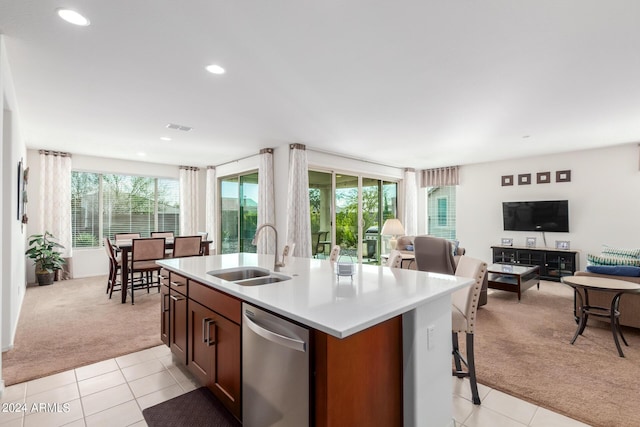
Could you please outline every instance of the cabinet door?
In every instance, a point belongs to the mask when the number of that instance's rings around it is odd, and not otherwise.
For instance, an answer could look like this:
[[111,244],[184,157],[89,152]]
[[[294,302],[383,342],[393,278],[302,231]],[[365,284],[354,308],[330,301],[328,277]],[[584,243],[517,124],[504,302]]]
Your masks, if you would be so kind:
[[188,309],[188,350],[189,360],[188,367],[201,384],[209,385],[208,384],[212,375],[211,371],[213,367],[212,362],[212,351],[210,350],[211,342],[209,334],[210,330],[207,325],[214,321],[214,312],[190,299]]
[[240,398],[241,394],[241,381],[240,377],[241,355],[240,348],[241,344],[240,331],[240,326],[211,310],[192,300],[189,300],[188,330],[189,348],[189,362],[187,366],[201,384],[205,384],[214,394],[239,420],[241,416]]
[[162,285],[161,288],[161,340],[165,345],[170,346],[169,338],[170,330],[170,314],[169,289],[167,285]]
[[241,379],[240,375],[241,367],[241,339],[240,326],[221,316],[216,314],[213,322],[206,325],[210,329],[209,335],[214,342],[212,347],[213,353],[213,363],[212,376],[208,385],[212,391],[239,420],[241,416],[240,398],[241,400]]
[[187,364],[187,301],[186,297],[179,293],[170,290],[169,299],[169,315],[170,321],[169,328],[170,346],[172,351],[182,363]]

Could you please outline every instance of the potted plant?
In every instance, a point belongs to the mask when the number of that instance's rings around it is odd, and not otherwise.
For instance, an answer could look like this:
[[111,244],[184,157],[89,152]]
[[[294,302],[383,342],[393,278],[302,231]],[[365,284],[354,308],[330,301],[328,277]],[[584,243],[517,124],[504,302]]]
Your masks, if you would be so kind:
[[55,237],[46,230],[44,234],[37,234],[29,236],[29,248],[25,253],[30,259],[34,260],[36,277],[39,285],[49,285],[53,283],[56,271],[62,268],[65,263],[65,261],[58,249],[65,247],[55,241]]

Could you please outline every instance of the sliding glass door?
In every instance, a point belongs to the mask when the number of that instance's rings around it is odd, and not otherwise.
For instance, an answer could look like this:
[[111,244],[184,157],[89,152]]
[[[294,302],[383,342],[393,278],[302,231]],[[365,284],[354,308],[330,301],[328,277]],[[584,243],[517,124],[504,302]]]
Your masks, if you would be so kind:
[[331,245],[336,244],[341,247],[341,259],[369,263],[379,263],[381,254],[388,250],[379,234],[385,219],[397,217],[397,183],[373,178],[341,173],[313,171],[309,171],[309,189],[312,235],[312,251],[314,258],[327,258]]
[[258,172],[250,174],[223,178],[220,180],[221,210],[221,253],[256,252],[256,246],[251,243],[257,227],[258,178]]
[[335,243],[341,247],[341,257],[348,258],[352,261],[357,261],[359,258],[358,250],[359,234],[360,233],[359,226],[360,211],[359,206],[359,192],[358,177],[356,176],[341,174],[336,174],[335,179],[335,222],[336,226],[335,233]]

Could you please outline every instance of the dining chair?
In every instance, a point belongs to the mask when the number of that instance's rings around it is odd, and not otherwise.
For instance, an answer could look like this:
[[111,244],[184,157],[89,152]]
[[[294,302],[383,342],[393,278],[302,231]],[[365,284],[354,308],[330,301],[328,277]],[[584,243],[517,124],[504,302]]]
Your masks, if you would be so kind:
[[107,289],[106,293],[109,293],[109,298],[111,299],[113,290],[117,286],[121,285],[121,283],[118,279],[119,274],[122,266],[120,257],[115,255],[115,251],[111,242],[109,238],[105,236],[104,241],[105,250],[107,254],[109,262],[109,274],[107,282]]
[[341,247],[338,245],[334,245],[331,250],[329,258],[330,262],[335,262],[338,260],[340,253]]
[[[153,272],[159,273],[161,267],[154,261],[163,259],[165,251],[165,237],[158,238],[149,238],[133,239],[131,248],[129,268],[130,273],[129,286],[131,293],[132,306],[134,303],[134,289],[146,288],[148,294],[151,287],[157,287],[160,291],[160,283],[159,279],[153,279]],[[146,277],[144,281],[137,283],[134,280],[134,272],[144,273]]]
[[167,232],[160,232],[156,231],[150,233],[150,237],[155,238],[153,237],[158,237],[173,238],[174,236],[174,232],[171,231]]
[[202,255],[201,247],[202,245],[202,238],[198,235],[193,236],[179,236],[174,238],[174,246],[172,256],[173,258],[177,258],[193,256],[198,256]]
[[139,233],[115,233],[114,235],[114,239],[117,243],[120,240],[129,240],[141,238],[141,234]]
[[[469,377],[473,403],[477,405],[481,404],[478,392],[475,367],[474,348],[474,334],[478,304],[483,281],[487,270],[487,264],[480,260],[462,255],[455,272],[455,276],[471,278],[476,281],[470,286],[459,290],[452,294],[452,329],[453,355],[455,368],[452,375],[460,378]],[[466,360],[461,354],[459,348],[458,333],[466,333]],[[462,368],[462,363],[468,368],[465,372]]]
[[[157,232],[152,232],[150,233],[150,237],[162,237],[172,239],[174,238],[174,233],[173,231],[165,232],[161,232],[155,231]],[[173,255],[173,250],[171,249],[165,249],[165,258],[171,258]]]
[[392,268],[402,268],[402,255],[400,251],[398,250],[392,250],[389,255],[387,261],[386,266]]

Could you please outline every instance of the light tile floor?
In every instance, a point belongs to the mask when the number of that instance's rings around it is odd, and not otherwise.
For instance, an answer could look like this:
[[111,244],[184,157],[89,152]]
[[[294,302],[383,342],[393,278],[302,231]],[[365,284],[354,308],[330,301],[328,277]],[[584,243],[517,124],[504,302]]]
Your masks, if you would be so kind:
[[[170,350],[164,345],[8,387],[0,399],[0,427],[51,427],[58,426],[81,427],[105,426],[112,427],[129,426],[142,427],[146,426],[142,413],[143,409],[195,389],[197,384],[189,373],[174,363]],[[482,405],[472,405],[468,380],[453,379],[453,412],[456,427],[578,427],[584,424],[481,385],[479,389]]]

